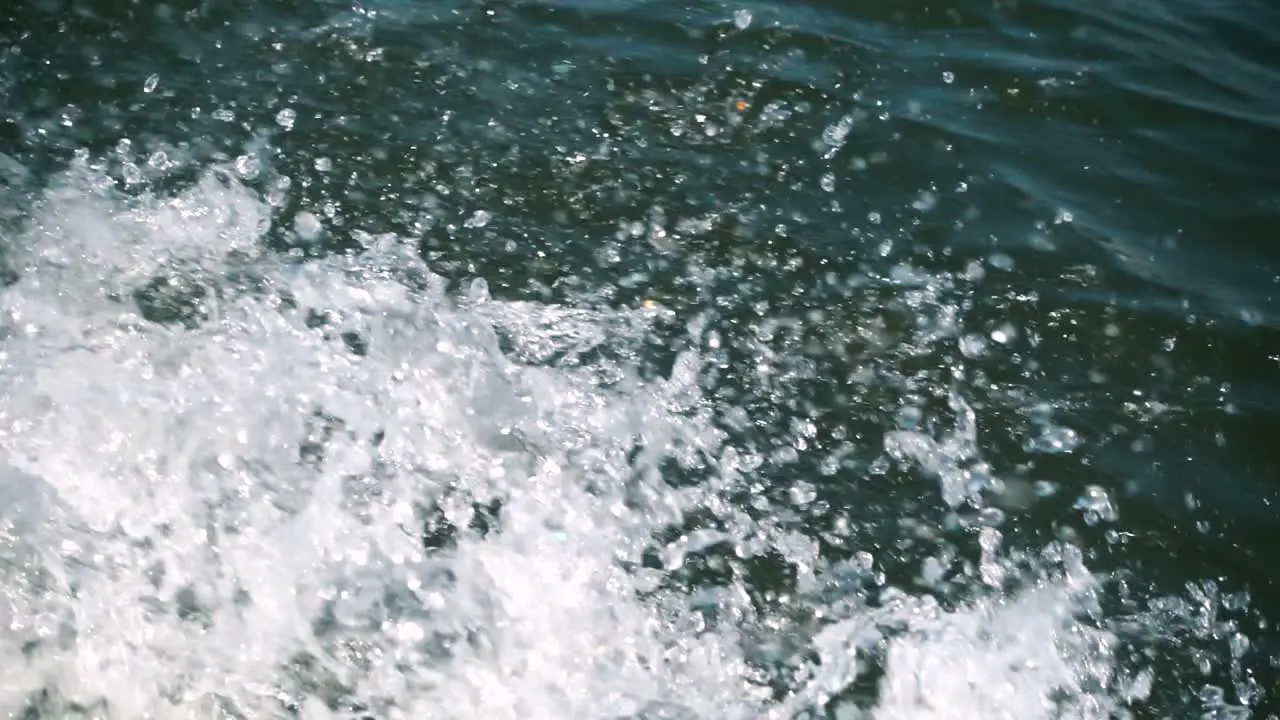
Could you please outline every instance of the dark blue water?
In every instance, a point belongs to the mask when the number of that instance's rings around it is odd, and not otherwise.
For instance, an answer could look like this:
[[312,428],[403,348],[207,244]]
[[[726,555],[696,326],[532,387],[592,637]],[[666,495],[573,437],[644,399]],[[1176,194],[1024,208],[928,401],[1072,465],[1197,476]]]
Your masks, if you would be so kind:
[[[738,615],[743,633],[793,650],[745,656],[769,700],[755,707],[784,717],[1025,717],[1041,692],[1063,717],[1274,717],[1280,700],[1280,564],[1272,548],[1280,506],[1280,174],[1280,7],[1262,0],[909,2],[684,3],[590,0],[479,2],[97,2],[32,0],[0,9],[0,275],[14,304],[36,290],[73,295],[97,286],[35,282],[52,251],[28,252],[50,227],[104,247],[56,261],[93,271],[116,243],[144,248],[114,265],[102,295],[178,345],[222,322],[218,306],[263,290],[258,272],[161,259],[173,220],[149,220],[146,243],[104,219],[76,220],[83,197],[118,209],[198,190],[203,206],[262,214],[260,235],[231,254],[302,269],[361,254],[380,237],[400,238],[452,294],[509,304],[518,321],[494,325],[499,351],[511,364],[599,376],[593,387],[612,388],[623,366],[644,384],[678,375],[690,349],[705,361],[678,416],[699,417],[749,464],[742,485],[720,485],[725,459],[684,436],[608,463],[662,475],[664,492],[708,491],[714,499],[641,532],[635,565],[657,572],[663,591],[693,598],[708,588],[738,587],[755,615]],[[867,651],[867,670],[823,695],[805,695],[818,653],[812,632],[853,597],[886,608],[886,586],[951,607],[1010,596],[1056,573],[1076,549],[1099,589],[1081,624],[1114,633],[1116,675],[1146,677],[1147,689],[1025,687],[985,705],[931,680],[911,714],[891,702],[895,661],[889,638]],[[506,494],[466,524],[425,515],[425,552],[448,552],[460,532],[483,549],[521,516]],[[68,711],[77,666],[0,692],[0,710],[32,719]],[[712,543],[675,568],[659,550],[683,534],[708,529],[764,539],[758,547]],[[372,329],[344,325],[317,305],[307,327],[336,333],[356,359],[382,353]],[[394,717],[391,707],[330,693],[319,680],[303,686],[341,717]],[[804,584],[807,569],[855,566],[868,553],[878,573],[867,585]],[[647,314],[642,330],[617,336],[602,316],[623,310]],[[587,327],[525,314],[531,306],[590,314]],[[809,567],[773,543],[786,535],[813,543]],[[212,709],[181,717],[258,717],[229,700]],[[11,311],[0,335],[20,355],[23,319]],[[625,716],[601,694],[583,701],[596,718]],[[65,180],[68,168],[89,168],[101,181],[92,189]],[[943,582],[920,583],[928,559],[946,558]],[[146,717],[109,698],[95,708],[111,717]],[[434,718],[468,718],[480,710],[437,703]],[[221,200],[214,187],[243,188],[251,207]],[[1124,697],[1112,705],[1073,705],[1063,697]],[[999,534],[1000,577],[991,576],[990,530]],[[978,666],[988,657],[979,642],[960,656]],[[181,222],[198,227],[213,215],[192,212]],[[34,411],[16,410],[2,422],[31,421]],[[552,710],[510,706],[522,718]],[[577,420],[548,432],[574,435]]]

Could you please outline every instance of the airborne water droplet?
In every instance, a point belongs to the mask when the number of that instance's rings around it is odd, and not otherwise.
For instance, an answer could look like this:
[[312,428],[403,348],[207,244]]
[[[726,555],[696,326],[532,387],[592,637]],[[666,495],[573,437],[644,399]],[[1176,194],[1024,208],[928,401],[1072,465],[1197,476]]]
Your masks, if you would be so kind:
[[1027,451],[1049,454],[1064,454],[1073,452],[1082,442],[1076,430],[1063,426],[1051,425],[1042,428],[1038,436],[1027,441],[1024,446]]
[[147,77],[144,83],[143,89],[145,93],[152,93],[157,87],[160,79],[158,75],[153,73]]
[[961,354],[971,359],[980,357],[986,353],[987,349],[987,340],[980,335],[971,333],[963,336],[959,339],[958,343]]
[[1017,329],[1010,324],[1006,323],[990,331],[990,338],[999,344],[1007,344],[1017,337]]
[[1106,490],[1096,485],[1091,485],[1085,489],[1084,493],[1076,500],[1074,507],[1083,513],[1086,524],[1092,526],[1102,522],[1113,522],[1119,517],[1115,506]]
[[290,131],[293,127],[296,119],[296,111],[290,108],[286,108],[279,111],[276,115],[275,119],[276,123],[285,129]]
[[237,158],[235,162],[235,168],[238,174],[243,178],[247,180],[252,180],[257,178],[261,170],[261,162],[256,156],[250,155],[242,155]]
[[916,200],[913,200],[912,207],[921,212],[928,212],[936,208],[938,201],[936,194],[928,191],[922,191]]
[[323,230],[323,226],[321,220],[314,213],[307,211],[301,211],[295,216],[294,223],[294,229],[300,239],[305,242],[314,242],[319,238]]
[[1015,263],[1012,257],[1004,253],[998,252],[988,256],[988,264],[996,269],[1008,271],[1013,269]]
[[488,282],[483,278],[476,278],[471,282],[467,296],[472,303],[482,303],[489,300],[490,294]]

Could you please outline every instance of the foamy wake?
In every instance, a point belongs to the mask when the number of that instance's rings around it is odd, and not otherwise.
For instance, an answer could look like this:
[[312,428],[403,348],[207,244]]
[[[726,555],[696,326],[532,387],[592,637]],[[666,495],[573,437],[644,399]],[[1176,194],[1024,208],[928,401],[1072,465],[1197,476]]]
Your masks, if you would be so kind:
[[[1105,717],[1129,691],[1116,686],[1110,636],[1076,619],[1077,599],[1094,582],[1079,561],[1015,597],[991,596],[962,611],[946,612],[926,597],[899,593],[873,607],[820,591],[833,570],[811,557],[816,591],[805,602],[826,604],[824,623],[763,619],[734,587],[716,597],[718,622],[705,621],[705,599],[659,588],[662,572],[640,567],[654,534],[696,508],[713,508],[729,527],[718,539],[745,547],[770,533],[727,508],[713,486],[675,490],[659,476],[665,458],[694,452],[728,475],[734,451],[698,399],[700,359],[687,352],[669,379],[644,382],[622,359],[574,370],[517,364],[499,351],[499,331],[517,343],[583,346],[643,336],[650,319],[646,311],[606,313],[492,301],[481,286],[454,300],[404,241],[372,237],[361,255],[300,262],[263,252],[271,208],[215,171],[177,198],[120,198],[100,173],[80,165],[49,189],[7,251],[20,279],[0,292],[0,620],[0,712],[35,717],[186,718],[344,717],[481,719],[802,717],[820,707],[842,719]],[[783,632],[816,655],[791,695],[775,699],[751,664],[744,637]],[[876,647],[888,658],[878,706],[865,710],[833,700],[861,674]],[[188,308],[196,322],[160,324],[142,316],[133,293],[143,286]],[[432,524],[453,542],[424,548],[423,526]]]

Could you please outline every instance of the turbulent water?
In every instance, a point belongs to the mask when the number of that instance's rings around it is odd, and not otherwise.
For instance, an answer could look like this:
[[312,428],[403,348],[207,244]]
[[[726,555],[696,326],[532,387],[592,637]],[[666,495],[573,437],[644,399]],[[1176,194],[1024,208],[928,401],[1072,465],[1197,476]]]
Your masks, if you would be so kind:
[[681,720],[1274,717],[1280,704],[1280,568],[1268,539],[1280,518],[1280,313],[1275,239],[1280,215],[1280,14],[1266,2],[994,3],[676,3],[602,0],[141,3],[34,0],[0,9],[0,715],[12,718],[359,718]]

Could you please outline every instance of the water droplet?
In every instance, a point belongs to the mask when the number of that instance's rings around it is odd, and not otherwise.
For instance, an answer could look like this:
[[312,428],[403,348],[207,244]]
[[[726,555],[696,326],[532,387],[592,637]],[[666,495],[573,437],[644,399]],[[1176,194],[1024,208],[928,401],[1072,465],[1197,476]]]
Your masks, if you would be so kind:
[[121,166],[121,173],[126,183],[131,185],[140,183],[143,178],[143,174],[139,167],[134,162],[124,162]]
[[1084,492],[1075,502],[1074,508],[1082,511],[1085,523],[1092,526],[1102,522],[1114,522],[1118,517],[1118,513],[1107,491],[1099,486],[1093,485],[1086,488]]
[[929,191],[922,191],[916,200],[912,201],[912,207],[918,211],[923,212],[928,212],[934,209],[937,204],[937,196],[933,193]]
[[958,343],[961,354],[971,359],[980,357],[986,353],[988,345],[986,339],[977,334],[967,334],[959,339]]
[[1013,325],[1006,323],[990,331],[990,336],[993,341],[1002,344],[1007,344],[1017,337],[1018,331]]
[[829,149],[834,150],[843,146],[854,125],[854,117],[851,115],[846,115],[836,122],[825,128],[822,134],[822,141]]
[[734,25],[740,30],[744,30],[748,28],[752,22],[753,16],[750,10],[746,9],[738,9],[734,15]]
[[835,720],[857,720],[864,716],[860,707],[852,702],[842,702],[836,706],[834,714]]
[[794,483],[790,489],[790,495],[792,504],[798,507],[803,507],[812,503],[817,497],[817,492],[815,487],[811,483],[801,480]]
[[1241,658],[1245,655],[1249,648],[1251,643],[1248,637],[1242,633],[1237,632],[1232,635],[1229,642],[1230,650],[1232,657],[1237,658]]
[[464,226],[470,228],[481,228],[486,226],[490,221],[492,216],[488,211],[482,210],[476,210],[473,215],[464,222]]
[[235,119],[235,114],[233,111],[226,109],[219,109],[212,112],[212,117],[216,120],[224,122],[233,122]]
[[157,150],[148,157],[147,164],[151,167],[156,169],[163,170],[170,168],[173,164],[170,160],[166,152],[162,150]]
[[1199,698],[1206,708],[1220,708],[1226,704],[1225,697],[1225,691],[1220,687],[1206,683],[1199,691]]
[[1004,579],[1004,569],[996,560],[997,554],[1003,539],[1002,533],[990,527],[984,527],[979,530],[979,544],[981,551],[981,556],[979,564],[979,573],[983,582],[992,587],[997,587],[1001,585]]
[[1012,257],[1004,253],[993,253],[988,259],[988,264],[997,269],[1007,271],[1013,269],[1015,263]]
[[986,507],[979,511],[977,520],[979,524],[989,527],[997,527],[1003,524],[1006,520],[1006,513],[999,508],[993,507]]
[[935,585],[942,581],[945,576],[947,570],[947,566],[937,558],[932,556],[926,558],[922,564],[921,574],[921,578],[926,585]]
[[61,110],[59,117],[60,124],[65,127],[72,127],[82,114],[79,108],[74,105],[67,105]]
[[301,211],[295,216],[294,223],[294,229],[299,238],[305,242],[314,242],[321,236],[323,229],[322,223],[318,216],[311,212],[307,211]]
[[1045,480],[1039,480],[1034,485],[1034,491],[1037,497],[1042,498],[1047,498],[1055,495],[1058,491],[1057,485],[1051,481]]
[[1028,441],[1024,446],[1027,451],[1050,454],[1064,454],[1073,452],[1082,442],[1077,432],[1070,428],[1056,425],[1052,425],[1042,428],[1038,436]]
[[1030,246],[1034,249],[1043,252],[1051,252],[1057,249],[1053,241],[1047,237],[1038,233],[1030,235],[1029,242]]
[[322,157],[314,159],[314,167],[317,171],[324,172],[330,171],[333,167],[332,160],[326,157]]
[[291,130],[296,120],[296,111],[290,108],[286,108],[279,111],[276,115],[275,120],[277,124],[287,130]]
[[257,178],[260,173],[261,167],[261,162],[256,156],[250,155],[241,155],[235,161],[235,167],[236,171],[243,179],[250,180]]
[[34,629],[37,636],[43,638],[48,638],[53,636],[57,631],[59,624],[57,616],[52,613],[41,613],[35,617],[34,625]]
[[827,192],[833,192],[835,188],[835,176],[831,173],[824,173],[820,179],[820,185],[823,190]]
[[945,84],[949,84],[953,83],[955,79],[954,73],[948,71],[942,72],[942,78]]
[[920,408],[913,406],[906,406],[899,410],[896,417],[896,421],[899,428],[903,430],[913,430],[919,427],[923,419],[923,413]]
[[146,78],[143,87],[143,91],[146,93],[152,93],[157,87],[160,79],[158,74],[153,73]]

